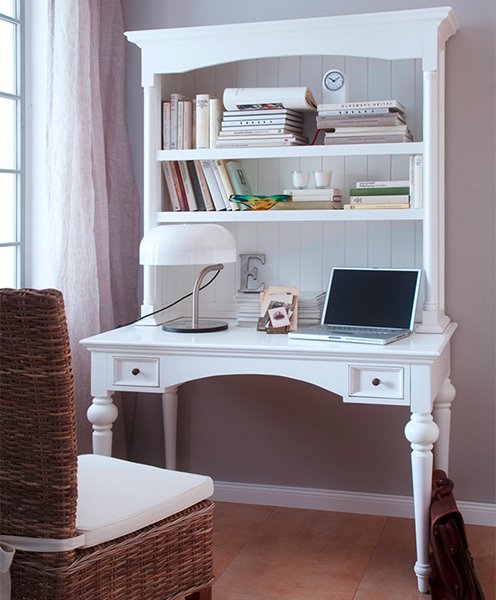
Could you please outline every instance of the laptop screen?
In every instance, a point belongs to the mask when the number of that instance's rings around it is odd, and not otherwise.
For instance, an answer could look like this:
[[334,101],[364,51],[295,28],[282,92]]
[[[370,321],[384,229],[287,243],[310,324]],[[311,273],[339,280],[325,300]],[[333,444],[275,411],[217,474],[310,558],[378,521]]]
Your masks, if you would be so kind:
[[349,325],[363,327],[378,327],[408,329],[413,329],[414,318],[421,271],[416,269],[405,270],[375,269],[334,268],[331,273],[331,277],[322,319],[322,324],[335,325]]

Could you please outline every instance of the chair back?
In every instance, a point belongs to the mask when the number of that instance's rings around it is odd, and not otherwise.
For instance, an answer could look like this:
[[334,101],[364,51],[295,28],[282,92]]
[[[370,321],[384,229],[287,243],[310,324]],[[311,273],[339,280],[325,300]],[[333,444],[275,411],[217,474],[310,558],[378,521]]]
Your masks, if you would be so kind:
[[73,380],[68,332],[62,293],[56,290],[0,289],[0,534],[53,538],[73,537],[76,533],[77,474],[76,425]]

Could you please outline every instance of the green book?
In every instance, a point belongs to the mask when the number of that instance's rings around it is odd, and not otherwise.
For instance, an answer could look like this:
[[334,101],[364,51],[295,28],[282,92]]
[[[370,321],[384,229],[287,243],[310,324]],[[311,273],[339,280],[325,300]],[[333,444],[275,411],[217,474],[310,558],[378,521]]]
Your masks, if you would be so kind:
[[370,188],[351,188],[349,192],[350,196],[366,196],[389,195],[407,195],[411,192],[409,186],[403,187],[392,187]]
[[235,160],[230,160],[225,162],[226,170],[234,192],[234,194],[241,195],[252,195],[252,191],[241,163]]

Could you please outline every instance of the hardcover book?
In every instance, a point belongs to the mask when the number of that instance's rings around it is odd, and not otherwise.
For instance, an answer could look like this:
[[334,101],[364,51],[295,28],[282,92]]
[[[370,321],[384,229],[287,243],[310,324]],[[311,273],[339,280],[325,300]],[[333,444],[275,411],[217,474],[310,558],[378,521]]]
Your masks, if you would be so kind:
[[242,165],[238,160],[230,160],[225,162],[225,167],[231,183],[234,194],[246,195],[250,195],[253,193],[250,186]]

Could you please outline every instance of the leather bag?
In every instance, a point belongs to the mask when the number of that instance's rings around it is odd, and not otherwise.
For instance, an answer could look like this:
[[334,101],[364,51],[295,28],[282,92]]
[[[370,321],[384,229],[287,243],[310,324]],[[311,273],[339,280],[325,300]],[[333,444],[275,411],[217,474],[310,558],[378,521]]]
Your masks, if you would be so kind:
[[431,527],[431,537],[430,541],[432,572],[430,579],[430,586],[432,600],[484,600],[484,595],[474,569],[473,559],[469,550],[462,516],[457,507],[453,493],[454,482],[449,479],[444,471],[436,470],[433,475],[432,494],[430,511]]

